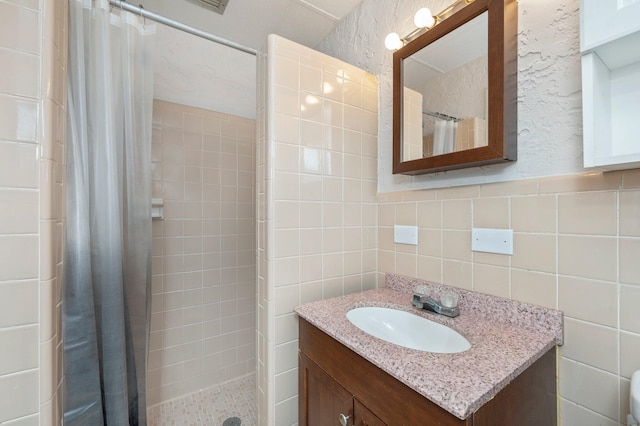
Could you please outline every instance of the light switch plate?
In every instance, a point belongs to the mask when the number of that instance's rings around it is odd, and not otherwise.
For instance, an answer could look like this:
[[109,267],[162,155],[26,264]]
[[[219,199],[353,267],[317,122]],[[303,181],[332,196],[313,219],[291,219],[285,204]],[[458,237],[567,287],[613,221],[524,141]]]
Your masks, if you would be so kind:
[[472,228],[472,251],[476,251],[492,253],[513,255],[513,230],[508,229]]
[[410,226],[394,225],[394,243],[406,244],[411,245],[418,245],[418,230],[417,226]]

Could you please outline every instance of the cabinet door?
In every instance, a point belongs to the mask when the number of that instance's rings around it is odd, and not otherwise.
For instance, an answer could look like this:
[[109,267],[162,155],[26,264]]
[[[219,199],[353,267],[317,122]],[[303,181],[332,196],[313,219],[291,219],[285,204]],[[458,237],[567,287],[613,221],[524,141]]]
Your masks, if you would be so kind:
[[299,358],[299,421],[301,426],[341,426],[341,417],[346,419],[348,425],[352,425],[353,415],[353,396],[323,370],[301,352]]
[[581,0],[580,10],[581,26],[581,51],[586,51],[629,35],[640,30],[640,21],[637,16],[640,16],[640,2],[631,0],[623,1]]
[[354,399],[354,426],[388,426],[383,422],[374,414],[366,407],[356,399]]

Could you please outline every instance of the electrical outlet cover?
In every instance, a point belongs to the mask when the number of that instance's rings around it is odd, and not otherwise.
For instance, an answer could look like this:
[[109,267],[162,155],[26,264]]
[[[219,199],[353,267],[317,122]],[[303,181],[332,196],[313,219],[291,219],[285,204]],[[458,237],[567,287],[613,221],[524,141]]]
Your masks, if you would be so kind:
[[508,229],[472,228],[472,251],[476,251],[492,253],[513,255],[513,230]]

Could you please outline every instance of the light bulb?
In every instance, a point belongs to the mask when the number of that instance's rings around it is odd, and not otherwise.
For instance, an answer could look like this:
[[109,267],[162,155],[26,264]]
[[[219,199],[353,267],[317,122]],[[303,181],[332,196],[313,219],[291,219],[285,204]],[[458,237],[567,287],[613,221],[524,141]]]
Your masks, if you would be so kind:
[[387,35],[385,39],[385,46],[388,50],[393,51],[397,50],[403,46],[403,43],[398,34],[394,32],[392,32]]
[[431,28],[435,23],[435,19],[432,14],[429,8],[424,7],[418,10],[414,17],[414,24],[419,28]]

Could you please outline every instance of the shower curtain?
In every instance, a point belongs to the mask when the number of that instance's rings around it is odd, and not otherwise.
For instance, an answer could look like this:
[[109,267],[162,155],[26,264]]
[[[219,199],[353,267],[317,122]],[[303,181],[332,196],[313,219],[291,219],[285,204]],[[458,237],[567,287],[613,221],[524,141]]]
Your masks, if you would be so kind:
[[433,155],[439,155],[449,153],[455,151],[455,145],[457,126],[457,122],[450,120],[436,119],[434,131],[434,142]]
[[68,114],[66,219],[63,280],[64,396],[64,425],[146,425],[146,368],[148,328],[150,314],[151,202],[151,120],[153,93],[152,35],[154,28],[139,17],[109,6],[107,0],[69,0]]

